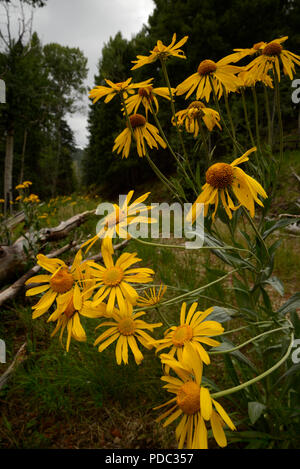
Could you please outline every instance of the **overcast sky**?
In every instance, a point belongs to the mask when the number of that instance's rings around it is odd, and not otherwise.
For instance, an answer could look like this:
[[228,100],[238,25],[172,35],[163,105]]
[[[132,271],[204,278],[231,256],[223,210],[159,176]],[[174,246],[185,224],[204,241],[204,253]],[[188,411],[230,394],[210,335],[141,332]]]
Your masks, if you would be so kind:
[[[147,20],[154,8],[153,0],[48,0],[47,5],[42,8],[36,8],[34,13],[33,30],[37,32],[43,45],[52,42],[56,42],[64,46],[79,47],[87,58],[88,62],[89,74],[85,85],[90,87],[94,86],[94,76],[97,72],[97,65],[103,45],[108,42],[110,37],[114,37],[117,32],[121,31],[124,38],[129,39],[141,30],[143,24],[147,24]],[[85,99],[86,107],[85,114],[77,114],[69,119],[69,124],[74,132],[77,145],[83,148],[87,143],[88,134],[86,129],[89,98]]]

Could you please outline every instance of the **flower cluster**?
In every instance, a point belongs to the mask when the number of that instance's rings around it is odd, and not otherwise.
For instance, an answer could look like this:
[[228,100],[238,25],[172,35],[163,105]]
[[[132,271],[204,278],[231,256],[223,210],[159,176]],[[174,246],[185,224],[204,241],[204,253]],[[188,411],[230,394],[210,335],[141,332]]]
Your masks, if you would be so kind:
[[[162,405],[174,404],[156,420],[159,421],[168,415],[165,426],[180,416],[183,416],[176,430],[180,449],[186,441],[189,448],[207,448],[207,431],[204,421],[209,421],[212,427],[214,436],[220,446],[226,446],[226,438],[223,428],[224,422],[232,429],[236,429],[221,405],[211,398],[208,388],[201,384],[203,364],[210,365],[210,358],[204,346],[214,347],[221,344],[212,337],[222,334],[224,330],[220,323],[208,319],[214,308],[199,312],[197,303],[193,303],[187,312],[186,302],[182,304],[178,326],[172,326],[165,331],[163,339],[155,339],[148,334],[164,324],[147,322],[141,318],[146,315],[146,311],[134,310],[137,306],[149,307],[160,304],[167,287],[161,285],[157,292],[153,286],[141,296],[137,289],[153,281],[154,270],[148,268],[135,266],[141,261],[135,253],[125,252],[114,261],[113,256],[102,240],[102,263],[84,259],[81,248],[77,253],[71,266],[57,258],[52,259],[42,254],[37,255],[37,264],[49,273],[34,276],[25,282],[29,287],[26,293],[28,297],[43,294],[33,307],[32,319],[36,319],[49,312],[48,322],[55,323],[51,336],[60,331],[60,341],[67,330],[66,350],[69,351],[71,339],[81,342],[86,341],[87,336],[82,323],[83,318],[101,319],[100,323],[95,329],[106,328],[93,342],[100,353],[116,341],[115,354],[117,365],[128,364],[130,349],[138,366],[144,358],[139,346],[149,350],[155,349],[157,353],[166,348],[170,349],[168,354],[164,353],[159,356],[164,369],[162,380],[167,381],[167,391],[176,394],[176,398]],[[173,379],[171,370],[176,372],[179,378]]]
[[[122,155],[122,158],[128,158],[133,145],[135,143],[138,156],[148,158],[152,168],[161,179],[168,184],[161,172],[150,159],[149,149],[167,148],[173,152],[158,119],[159,99],[162,98],[171,102],[173,111],[171,122],[179,130],[184,129],[195,138],[203,137],[203,124],[210,133],[216,128],[223,130],[218,102],[223,96],[227,99],[229,93],[241,93],[245,87],[253,87],[259,81],[272,88],[274,78],[280,80],[280,64],[285,75],[292,79],[295,71],[295,64],[300,65],[300,57],[284,48],[283,44],[288,37],[276,39],[268,43],[260,42],[247,49],[235,49],[232,53],[216,62],[207,58],[200,62],[197,71],[173,88],[170,85],[166,70],[166,62],[172,57],[186,59],[184,52],[180,48],[188,41],[188,35],[177,42],[176,34],[174,34],[170,45],[166,47],[160,40],[148,55],[139,56],[134,60],[132,70],[148,65],[156,61],[160,61],[166,80],[166,87],[154,87],[153,78],[134,84],[131,77],[122,83],[116,83],[106,80],[107,86],[97,86],[89,92],[94,103],[105,96],[104,102],[108,103],[114,96],[118,95],[122,106],[121,110],[126,119],[126,128],[116,137],[112,150]],[[241,206],[247,209],[252,217],[254,216],[254,203],[263,206],[262,199],[266,198],[267,194],[259,182],[244,172],[238,165],[248,160],[248,156],[258,149],[253,145],[251,149],[240,154],[240,158],[236,159],[230,164],[223,162],[212,165],[206,173],[206,181],[189,217],[192,221],[199,213],[197,208],[198,204],[204,204],[204,214],[207,215],[209,205],[214,205],[213,220],[216,213],[220,199],[228,217],[232,218],[232,212]],[[185,95],[185,99],[194,98],[185,109],[175,112],[174,105],[176,96]],[[247,65],[238,67],[236,63],[248,56],[254,59]],[[207,105],[213,97],[217,109]],[[155,120],[155,125],[149,121],[150,117]],[[239,204],[235,204],[234,197]],[[144,113],[140,110],[142,106]]]
[[69,350],[71,338],[81,342],[86,340],[86,333],[81,323],[81,317],[110,319],[97,327],[108,325],[115,326],[110,328],[96,339],[95,345],[101,343],[98,348],[100,352],[117,339],[116,352],[117,363],[128,363],[128,356],[127,347],[129,346],[133,353],[136,363],[140,363],[143,357],[137,345],[137,341],[147,348],[151,337],[145,333],[144,329],[152,330],[162,325],[161,323],[150,324],[139,319],[144,313],[134,313],[133,308],[136,304],[139,297],[137,288],[152,281],[154,273],[152,269],[135,266],[141,261],[135,253],[122,253],[115,262],[112,255],[104,245],[101,250],[103,263],[98,263],[93,260],[83,260],[82,249],[77,252],[72,265],[68,265],[63,261],[57,258],[51,259],[42,254],[37,255],[37,264],[49,273],[35,276],[27,280],[26,284],[31,286],[26,293],[27,297],[44,293],[37,303],[32,307],[33,311],[32,315],[33,319],[40,317],[54,307],[54,310],[48,318],[48,322],[55,322],[56,325],[51,335],[55,335],[60,329],[60,338],[61,340],[65,329],[67,330],[66,350]]
[[[36,276],[25,282],[32,286],[26,291],[27,296],[43,294],[33,307],[32,318],[38,318],[52,309],[47,321],[56,323],[52,335],[60,331],[60,339],[67,329],[66,350],[69,350],[71,339],[86,341],[86,333],[82,322],[85,317],[100,320],[97,328],[102,331],[93,343],[102,352],[115,342],[115,354],[117,365],[128,364],[130,350],[138,366],[144,358],[140,347],[155,351],[162,365],[164,388],[174,397],[154,409],[167,408],[156,420],[166,426],[178,420],[175,433],[179,448],[204,449],[208,447],[208,439],[211,434],[220,447],[227,446],[226,426],[233,432],[236,428],[230,417],[215,397],[208,380],[203,379],[205,368],[211,366],[210,347],[217,347],[221,343],[214,338],[223,335],[224,327],[214,319],[214,306],[202,311],[197,302],[182,302],[176,324],[165,322],[159,308],[163,304],[162,300],[167,288],[162,283],[158,289],[153,286],[142,294],[141,289],[153,281],[155,273],[150,267],[137,267],[142,260],[135,252],[124,252],[117,258],[112,240],[115,235],[122,239],[131,240],[130,227],[134,224],[146,224],[157,221],[148,216],[149,206],[142,205],[150,193],[145,193],[132,202],[133,189],[120,206],[114,203],[112,212],[102,218],[95,235],[82,244],[71,266],[59,259],[51,259],[41,254],[37,256],[38,265],[49,273]],[[112,151],[127,159],[135,144],[138,157],[146,157],[159,178],[177,195],[175,185],[165,177],[150,158],[149,149],[168,149],[175,159],[181,172],[186,175],[189,169],[192,181],[193,175],[183,144],[183,154],[178,156],[172,149],[158,118],[161,98],[170,103],[172,112],[170,123],[180,139],[185,132],[195,139],[201,138],[203,145],[207,145],[206,138],[211,132],[227,130],[239,155],[231,160],[211,162],[212,154],[208,149],[209,164],[205,172],[205,182],[195,193],[197,197],[186,217],[193,224],[202,209],[205,218],[213,204],[212,222],[216,216],[220,200],[229,220],[241,206],[252,224],[255,213],[255,203],[262,207],[268,194],[259,182],[240,168],[259,149],[253,143],[247,151],[238,146],[233,129],[229,130],[220,112],[219,101],[224,97],[226,105],[229,93],[243,93],[245,87],[254,87],[258,81],[271,88],[280,81],[281,67],[285,75],[292,79],[296,65],[300,65],[300,57],[284,49],[283,44],[288,37],[276,39],[268,43],[260,42],[247,49],[235,49],[232,53],[218,61],[207,59],[201,61],[196,71],[175,87],[171,88],[165,63],[171,58],[187,58],[181,48],[188,39],[187,35],[178,41],[174,33],[171,43],[166,47],[160,39],[148,55],[139,55],[132,61],[134,70],[156,61],[160,63],[166,83],[166,87],[155,87],[153,77],[135,84],[131,76],[125,82],[114,83],[106,78],[106,85],[96,86],[88,96],[96,103],[103,98],[105,105],[116,97],[120,99],[120,111],[125,120],[125,128],[115,139]],[[86,254],[98,240],[101,240],[101,262],[83,257],[83,247]],[[153,323],[145,320],[148,308],[155,308],[163,321]],[[185,100],[192,99],[185,108],[175,112],[176,96],[185,96]],[[162,337],[153,337],[149,334],[164,325],[168,326]],[[248,65],[240,67],[235,64],[246,57],[254,58]]]

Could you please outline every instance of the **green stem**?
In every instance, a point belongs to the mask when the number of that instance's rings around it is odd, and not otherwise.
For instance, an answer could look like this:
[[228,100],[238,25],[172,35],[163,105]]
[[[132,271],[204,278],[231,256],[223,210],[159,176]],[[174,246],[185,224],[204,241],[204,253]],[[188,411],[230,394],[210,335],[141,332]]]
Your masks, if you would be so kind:
[[159,120],[156,113],[155,112],[151,103],[149,101],[150,108],[152,112],[155,121],[160,133],[168,148],[174,158],[176,162],[180,167],[184,174],[189,184],[192,188],[196,196],[198,196],[198,193],[195,188],[193,184],[184,167],[169,143],[165,134],[162,128]]
[[[252,86],[251,88],[252,92],[254,105],[255,117],[255,124],[256,134],[257,146],[260,153],[261,153],[261,143],[259,125],[259,120],[258,103],[257,96],[255,88],[255,86]],[[257,157],[257,161],[258,163],[258,159]]]
[[242,207],[243,211],[251,225],[258,238],[263,246],[266,253],[270,261],[270,256],[269,251],[265,243],[265,242],[256,226],[248,212],[246,208],[245,210],[245,207]]
[[145,154],[146,158],[150,166],[155,173],[161,181],[168,189],[168,190],[172,192],[179,202],[182,203],[181,199],[180,198],[177,193],[176,189],[168,180],[159,169],[152,160],[149,155],[146,149]]
[[171,326],[167,319],[165,317],[161,312],[157,306],[155,308],[158,313],[159,316],[163,323],[164,324],[168,326],[169,329]]
[[223,92],[226,110],[228,118],[231,127],[232,137],[233,135],[234,151],[235,156],[238,149],[238,147],[236,137],[235,127],[233,121],[231,112],[228,99],[228,96],[225,88],[223,84]]
[[[181,201],[177,193],[175,186],[174,187],[157,167],[153,161],[151,159],[146,149],[145,151],[145,155],[147,159],[149,164],[161,181],[176,197],[179,201],[181,204]],[[132,135],[133,140],[136,141],[127,110],[127,109],[124,98],[123,93],[120,94],[122,104],[124,109],[126,119],[127,123]]]
[[254,337],[249,339],[243,343],[237,346],[227,350],[228,349],[221,351],[211,351],[208,353],[212,354],[215,354],[230,353],[244,347],[245,346],[250,343],[264,336],[280,330],[284,330],[285,329],[290,328],[290,326],[286,326],[284,327],[280,327],[275,329],[269,330],[271,331],[266,331]]
[[256,146],[251,127],[248,115],[247,107],[245,97],[244,89],[242,87],[241,89],[242,102],[243,106],[244,114],[246,125],[249,135],[251,141],[252,147],[254,147]]
[[267,88],[265,85],[263,88],[264,89],[265,107],[267,117],[268,135],[268,143],[272,150],[273,131],[272,126],[272,122],[270,109],[269,98]]
[[[186,249],[185,245],[174,245],[158,243],[151,242],[143,240],[139,238],[132,238],[142,244],[143,244],[156,247],[169,248]],[[243,248],[240,248],[232,246],[202,246],[202,247],[198,249],[214,249],[227,250],[225,249],[231,250],[235,250],[242,251],[253,254],[252,252],[247,249]]]
[[227,273],[223,276],[211,282],[210,283],[188,292],[171,299],[160,304],[163,305],[168,305],[191,296],[196,294],[203,290],[204,290],[224,280],[229,276],[234,273],[238,271],[239,269],[237,268]]
[[246,329],[255,325],[255,326],[260,327],[266,327],[269,325],[273,324],[273,322],[271,321],[256,321],[258,322],[250,323],[250,324],[246,326],[242,326],[234,329],[228,330],[222,333],[222,336],[226,335]]
[[241,390],[251,385],[252,385],[261,380],[269,375],[283,364],[288,358],[292,349],[294,340],[294,335],[292,332],[290,343],[286,353],[284,355],[277,363],[267,370],[261,374],[254,378],[246,382],[234,387],[228,389],[223,391],[218,392],[211,394],[211,398],[215,399],[228,395],[232,394]]
[[198,121],[199,129],[201,137],[205,150],[205,151],[207,155],[207,163],[208,161],[207,167],[210,163],[211,158],[208,145],[206,139],[206,137],[202,122],[202,118],[200,117],[198,117]]
[[194,175],[191,169],[188,157],[180,130],[178,125],[176,113],[175,108],[173,95],[167,70],[165,62],[162,58],[161,60],[161,64],[164,77],[166,83],[169,91],[170,100],[172,113],[176,128],[178,137],[181,144],[184,156],[185,161],[192,178],[193,180],[194,176]]
[[232,141],[235,147],[236,146],[237,147],[239,151],[243,153],[243,150],[238,143],[234,138],[229,129],[221,111],[219,101],[216,94],[211,76],[209,76],[209,79],[213,95],[215,103],[223,125],[228,135]]
[[136,141],[132,126],[129,117],[123,94],[123,92],[120,93],[121,102],[123,106],[125,114],[126,121],[130,130],[133,140]]
[[[229,276],[237,271],[241,268],[237,268],[227,273],[223,276],[209,283],[194,290],[190,291],[171,299],[160,303],[161,306],[169,305],[185,299],[200,292],[201,291],[206,289],[224,280]],[[135,312],[142,311],[153,308],[154,307],[153,305],[149,306],[150,307],[136,309]]]

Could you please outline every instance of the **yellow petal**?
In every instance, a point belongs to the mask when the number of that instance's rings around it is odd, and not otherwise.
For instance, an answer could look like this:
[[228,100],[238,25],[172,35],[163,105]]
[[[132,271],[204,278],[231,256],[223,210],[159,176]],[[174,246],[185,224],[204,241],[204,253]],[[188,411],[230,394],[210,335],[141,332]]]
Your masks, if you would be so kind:
[[210,393],[208,389],[204,387],[201,387],[200,392],[200,404],[201,414],[205,420],[210,420],[212,413],[212,401],[210,395]]
[[220,447],[225,447],[227,444],[227,440],[221,423],[220,418],[217,413],[214,410],[212,413],[211,420],[211,424],[214,437],[216,441]]

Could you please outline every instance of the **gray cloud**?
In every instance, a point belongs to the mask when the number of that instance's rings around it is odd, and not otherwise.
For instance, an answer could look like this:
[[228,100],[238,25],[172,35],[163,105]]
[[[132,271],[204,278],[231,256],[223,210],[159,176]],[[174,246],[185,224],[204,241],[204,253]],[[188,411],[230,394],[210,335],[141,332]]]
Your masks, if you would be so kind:
[[[90,87],[94,86],[94,76],[97,71],[97,65],[104,44],[120,30],[123,36],[128,39],[141,30],[142,26],[147,23],[148,17],[152,13],[154,6],[153,0],[48,0],[47,6],[35,10],[33,28],[38,34],[43,45],[54,41],[65,46],[80,48],[88,59],[89,74],[85,85]],[[87,142],[87,127],[88,97],[84,101],[84,111],[69,117],[69,124],[74,132],[77,145],[81,147],[85,146]]]

